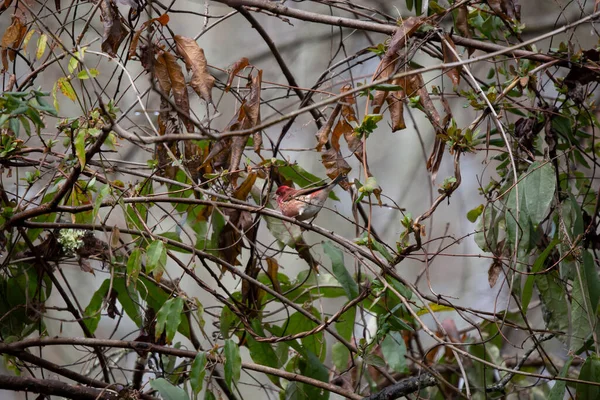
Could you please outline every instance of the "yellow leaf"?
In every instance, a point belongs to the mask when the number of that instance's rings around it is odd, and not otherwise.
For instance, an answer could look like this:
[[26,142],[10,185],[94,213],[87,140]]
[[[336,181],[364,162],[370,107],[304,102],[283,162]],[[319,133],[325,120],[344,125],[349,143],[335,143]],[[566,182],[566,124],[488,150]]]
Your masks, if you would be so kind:
[[43,34],[38,38],[37,45],[36,57],[39,61],[43,55],[45,51],[47,43],[47,35]]
[[76,94],[70,82],[67,78],[63,77],[62,77],[58,79],[57,83],[58,87],[63,94],[68,98],[75,102],[76,98]]
[[455,309],[451,307],[442,305],[439,305],[434,303],[429,303],[429,308],[428,310],[427,308],[423,308],[417,312],[418,317],[419,316],[427,314],[429,314],[429,310],[430,308],[434,313],[440,312],[451,311],[455,311]]

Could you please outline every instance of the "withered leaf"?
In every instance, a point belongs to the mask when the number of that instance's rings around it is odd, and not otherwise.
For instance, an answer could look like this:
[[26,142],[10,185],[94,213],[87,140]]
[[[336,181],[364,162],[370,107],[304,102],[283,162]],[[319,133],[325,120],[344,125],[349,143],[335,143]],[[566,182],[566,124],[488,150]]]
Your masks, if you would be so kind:
[[[326,169],[326,174],[332,179],[334,179],[340,175],[347,175],[351,170],[351,168],[344,158],[341,153],[332,148],[331,148],[321,153],[322,163]],[[346,190],[349,184],[344,180],[339,183]]]
[[1,5],[0,3],[0,14],[10,7],[12,0],[3,0],[2,3]]
[[[456,55],[456,47],[449,34],[445,34],[444,40],[442,42],[442,48],[444,60],[444,63],[452,63],[460,61]],[[445,68],[443,71],[451,80],[454,86],[457,86],[460,82],[460,75],[461,67],[455,67],[453,68]]]
[[278,278],[278,274],[279,266],[278,261],[273,258],[269,257],[266,259],[267,263],[267,276],[270,278],[273,285],[273,288],[276,292],[281,293],[280,282],[279,284]]
[[116,53],[121,43],[127,35],[127,31],[121,20],[119,12],[116,4],[109,0],[99,0],[100,2],[101,19],[104,27],[103,40],[101,47],[102,51],[107,53],[112,57],[116,57]]
[[488,282],[491,288],[495,287],[496,282],[502,271],[502,262],[497,259],[495,259],[491,265],[488,271]]
[[[342,131],[345,139],[348,145],[349,150],[362,162],[363,152],[363,144],[361,139],[356,134],[353,127],[360,125],[355,113],[354,106],[355,102],[354,95],[350,94],[345,96],[342,103],[342,108],[340,121],[344,122],[346,126]],[[351,85],[346,85],[341,88],[341,93],[346,93],[351,89]]]
[[239,200],[245,201],[249,194],[256,181],[258,174],[255,172],[251,172],[240,186],[235,189],[233,193],[233,197]]
[[403,112],[404,106],[403,100],[405,97],[404,91],[402,90],[390,94],[387,98],[386,101],[388,105],[391,120],[392,132],[395,132],[406,128],[405,121],[403,116]]
[[139,30],[136,31],[132,39],[129,50],[128,56],[130,59],[135,56],[139,40],[141,35],[146,29],[150,25],[155,22],[159,22],[163,27],[168,23],[170,18],[166,13],[157,18],[154,18],[143,23]]
[[338,103],[331,114],[327,121],[325,125],[324,124],[316,135],[317,143],[316,150],[320,152],[325,144],[328,142],[329,138],[333,125],[341,110],[342,106],[340,103]]
[[[472,33],[468,23],[468,9],[466,5],[463,5],[458,8],[455,24],[457,31],[463,35],[463,36],[468,38],[472,38]],[[470,56],[476,50],[470,46],[468,49],[468,55]]]
[[193,71],[192,77],[190,81],[190,85],[198,95],[207,102],[212,104],[212,89],[214,85],[215,79],[207,70],[207,61],[203,49],[199,47],[195,40],[178,35],[174,35],[177,51],[183,58],[186,64],[187,69]]
[[[261,121],[260,112],[260,100],[262,80],[262,70],[258,70],[256,76],[253,77],[251,83],[251,89],[248,101],[246,105],[246,114],[249,119],[248,127],[253,127],[259,125]],[[253,134],[253,142],[254,140],[253,149],[259,155],[262,144],[262,133],[259,131]]]
[[14,61],[16,53],[15,49],[18,49],[27,31],[27,28],[17,16],[13,16],[11,25],[6,30],[2,38],[1,45],[2,71],[8,70],[9,64],[9,60]]
[[243,69],[249,65],[249,59],[245,57],[242,57],[241,59],[237,61],[229,68],[228,67],[229,73],[229,75],[227,83],[225,90],[227,93],[231,88],[231,86],[236,75]]
[[[384,56],[378,66],[372,78],[373,81],[388,78],[395,72],[398,61],[401,57],[400,52],[406,45],[410,38],[423,22],[422,18],[414,17],[410,17],[405,19],[396,31]],[[374,113],[379,113],[380,108],[388,94],[388,91],[376,91],[373,102]]]
[[183,72],[174,55],[163,50],[157,57],[155,65],[155,74],[163,91],[167,96],[172,90],[175,103],[183,114],[179,116],[189,132],[194,132],[194,124],[185,116],[189,115],[189,100]]

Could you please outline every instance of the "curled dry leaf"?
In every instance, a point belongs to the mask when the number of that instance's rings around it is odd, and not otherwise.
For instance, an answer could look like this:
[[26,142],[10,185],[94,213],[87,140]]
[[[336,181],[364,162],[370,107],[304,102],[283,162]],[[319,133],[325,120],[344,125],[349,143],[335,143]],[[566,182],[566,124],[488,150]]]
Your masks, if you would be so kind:
[[[331,179],[335,179],[340,175],[347,175],[351,171],[351,167],[346,161],[340,152],[332,148],[331,148],[321,153],[322,163],[326,169],[326,173]],[[348,182],[345,180],[340,181],[340,186],[347,190],[349,186]]]
[[116,53],[121,43],[127,35],[127,31],[121,20],[121,18],[116,4],[109,0],[99,0],[100,2],[101,19],[104,27],[103,40],[101,47],[102,51],[107,53],[112,57],[116,57]]
[[154,18],[143,23],[139,30],[136,31],[133,37],[130,45],[128,57],[131,59],[135,56],[138,45],[139,40],[141,35],[152,23],[157,22],[164,26],[168,23],[170,18],[166,13],[157,18]]
[[[459,60],[456,54],[457,54],[456,47],[449,34],[445,34],[442,43],[442,52],[443,50],[444,63],[451,63],[458,62]],[[454,86],[458,86],[460,82],[460,77],[461,67],[448,68],[445,68],[443,71],[451,80]]]
[[8,70],[9,64],[9,60],[14,61],[16,54],[16,49],[18,49],[27,32],[27,28],[17,16],[13,16],[11,25],[6,30],[2,38],[1,47],[2,71]]
[[320,152],[325,144],[329,141],[329,137],[332,130],[333,125],[341,110],[342,106],[340,103],[338,103],[331,114],[327,121],[325,125],[324,124],[316,135],[317,143],[316,150]]
[[[422,18],[414,17],[409,17],[403,21],[396,31],[385,54],[372,77],[372,81],[388,78],[395,72],[399,59],[401,59],[400,51],[405,48],[410,38],[423,22]],[[373,101],[374,113],[378,113],[388,93],[387,91],[377,91]]]
[[[260,110],[260,100],[263,70],[258,70],[256,75],[252,79],[249,99],[246,105],[246,113],[249,119],[249,127],[255,127],[261,123]],[[262,144],[262,135],[260,131],[253,134],[253,150],[259,155]]]
[[488,271],[488,282],[490,286],[492,289],[495,285],[499,276],[502,271],[502,264],[500,260],[496,259],[495,259],[490,267]]
[[237,61],[229,68],[228,67],[229,75],[227,83],[225,90],[227,93],[231,88],[231,86],[236,75],[243,69],[249,65],[249,59],[245,57],[242,57],[241,59]]
[[0,5],[0,14],[2,14],[5,10],[9,8],[12,3],[12,0],[3,0],[1,4]]
[[188,117],[190,109],[189,106],[189,100],[183,72],[174,55],[163,50],[157,57],[154,70],[155,75],[164,94],[168,95],[172,90],[175,103],[181,113],[180,117],[189,133],[194,131],[194,126]]
[[403,101],[405,97],[405,94],[403,90],[401,90],[389,94],[386,100],[389,110],[391,120],[392,132],[395,132],[406,128],[405,121],[403,115],[404,104]]
[[203,49],[198,46],[195,40],[178,35],[174,35],[177,51],[183,58],[186,64],[187,69],[193,71],[190,85],[198,95],[207,102],[212,104],[212,89],[214,85],[215,79],[207,70],[207,61]]
[[281,293],[280,282],[279,284],[278,278],[278,274],[279,266],[278,261],[273,258],[269,257],[266,259],[267,263],[267,275],[270,279],[273,285],[273,288],[276,292]]
[[[458,32],[465,37],[472,38],[472,33],[468,23],[468,9],[466,5],[464,5],[459,7],[457,13],[455,22],[455,26]],[[468,55],[470,56],[476,50],[470,46],[468,49]]]

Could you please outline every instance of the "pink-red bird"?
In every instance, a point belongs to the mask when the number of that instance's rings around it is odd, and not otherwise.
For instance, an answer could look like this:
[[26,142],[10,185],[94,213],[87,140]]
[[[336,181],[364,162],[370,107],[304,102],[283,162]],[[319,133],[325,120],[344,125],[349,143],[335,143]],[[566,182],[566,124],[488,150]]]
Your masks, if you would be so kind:
[[282,214],[288,217],[292,217],[300,221],[308,220],[316,216],[323,206],[330,193],[338,182],[345,178],[343,175],[339,175],[330,183],[326,185],[318,187],[297,190],[287,186],[283,185],[278,188],[276,192],[278,205],[281,210]]

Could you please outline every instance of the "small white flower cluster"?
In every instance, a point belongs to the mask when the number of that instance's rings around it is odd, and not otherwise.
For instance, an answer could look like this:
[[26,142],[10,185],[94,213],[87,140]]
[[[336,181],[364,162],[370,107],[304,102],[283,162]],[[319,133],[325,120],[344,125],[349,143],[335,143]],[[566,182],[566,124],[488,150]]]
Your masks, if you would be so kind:
[[71,254],[84,245],[82,238],[85,234],[86,230],[68,229],[64,229],[60,231],[58,240],[61,245],[66,253]]

